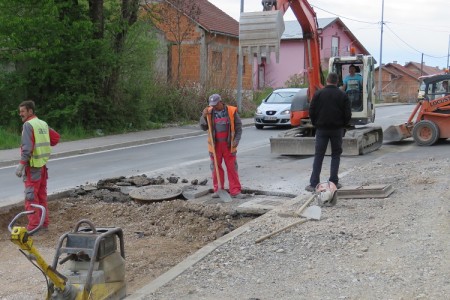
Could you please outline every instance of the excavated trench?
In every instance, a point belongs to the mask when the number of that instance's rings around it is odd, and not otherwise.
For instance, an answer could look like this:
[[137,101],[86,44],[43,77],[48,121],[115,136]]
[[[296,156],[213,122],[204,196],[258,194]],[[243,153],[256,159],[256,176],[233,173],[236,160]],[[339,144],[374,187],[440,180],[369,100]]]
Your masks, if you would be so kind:
[[[101,180],[96,184],[81,186],[49,197],[50,226],[48,232],[40,232],[33,237],[35,246],[45,257],[48,264],[52,261],[58,240],[64,233],[71,231],[80,220],[87,219],[98,227],[118,227],[123,230],[125,243],[127,290],[131,293],[147,284],[201,248],[236,229],[271,209],[285,199],[291,199],[294,195],[279,193],[270,193],[247,189],[242,192],[249,194],[249,199],[235,199],[229,203],[224,203],[219,199],[213,199],[206,179],[189,181],[173,176],[166,178],[149,178],[144,175],[140,175],[128,178],[120,177]],[[28,260],[18,253],[18,247],[10,241],[10,234],[7,229],[8,225],[17,214],[23,211],[23,202],[12,206],[0,208],[0,248],[2,252],[0,264],[5,269],[12,269],[1,289],[0,298],[6,295],[21,295],[22,298],[45,297],[45,291],[40,291],[45,285],[45,281],[41,273],[36,271]],[[18,284],[16,291],[13,282],[25,282],[30,285],[28,291],[22,291]],[[26,226],[26,216],[14,224],[18,226]],[[186,190],[190,190],[190,199],[186,200],[182,193]],[[134,198],[129,195],[138,190],[139,197]],[[7,265],[14,260],[14,269]]]

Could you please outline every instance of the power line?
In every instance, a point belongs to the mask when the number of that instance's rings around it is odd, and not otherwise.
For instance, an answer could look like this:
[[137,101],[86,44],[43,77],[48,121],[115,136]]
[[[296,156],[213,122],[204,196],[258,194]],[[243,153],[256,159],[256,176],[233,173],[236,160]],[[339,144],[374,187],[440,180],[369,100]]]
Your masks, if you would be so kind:
[[311,5],[312,7],[316,9],[316,8],[323,11],[336,16],[340,18],[346,19],[357,22],[369,24],[379,24],[379,22],[371,22],[359,20],[354,19],[340,15],[337,14],[326,10],[319,7],[315,5]]
[[402,42],[408,47],[417,52],[418,53],[422,54],[429,57],[434,58],[440,59],[441,58],[446,58],[447,56],[448,55],[440,56],[435,56],[427,54],[419,50],[418,50],[406,42],[398,35],[385,23],[386,28]]
[[[338,17],[344,19],[350,20],[356,22],[369,24],[376,25],[381,23],[378,21],[372,21],[374,22],[355,19],[340,15],[311,4],[312,7],[314,8],[333,15]],[[444,27],[442,27],[442,29],[435,28],[437,27],[418,26],[417,23],[412,24],[404,23],[393,22],[389,22],[389,23],[403,26],[408,26],[409,28],[414,27],[427,30],[432,30],[435,32],[444,32],[442,33],[448,32],[448,28]],[[385,24],[387,23],[385,20]]]
[[[402,25],[402,24],[403,23],[387,22],[383,22],[383,23],[389,30],[394,35],[407,46],[418,53],[422,54],[429,57],[438,59],[447,57],[447,55],[441,56],[436,56],[430,55],[416,49],[412,46],[406,42],[389,27],[388,28],[387,23],[395,24],[399,24]],[[317,9],[333,15],[343,19],[345,19],[360,23],[371,24],[371,25],[380,24],[380,22],[372,22],[360,20],[355,19],[343,16],[332,12],[321,8],[315,5],[310,5],[315,9]],[[416,26],[418,28],[428,29],[425,27],[421,27],[416,24],[410,26]],[[435,28],[432,29],[435,31],[440,31]],[[409,26],[411,25],[404,24],[403,25],[405,25]],[[441,31],[444,32],[446,31]]]

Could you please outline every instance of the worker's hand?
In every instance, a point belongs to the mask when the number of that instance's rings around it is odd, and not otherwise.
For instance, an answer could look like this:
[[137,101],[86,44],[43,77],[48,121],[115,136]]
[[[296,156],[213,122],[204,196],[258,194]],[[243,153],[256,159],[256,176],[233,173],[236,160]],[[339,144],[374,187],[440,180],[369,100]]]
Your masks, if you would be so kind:
[[16,176],[20,178],[21,177],[23,176],[23,171],[25,167],[25,165],[19,163],[17,167],[16,166],[16,170],[15,172]]
[[239,142],[235,141],[233,141],[232,146],[234,147],[238,147]]
[[208,110],[208,107],[206,107],[202,112],[202,116],[206,118],[207,115],[212,113]]

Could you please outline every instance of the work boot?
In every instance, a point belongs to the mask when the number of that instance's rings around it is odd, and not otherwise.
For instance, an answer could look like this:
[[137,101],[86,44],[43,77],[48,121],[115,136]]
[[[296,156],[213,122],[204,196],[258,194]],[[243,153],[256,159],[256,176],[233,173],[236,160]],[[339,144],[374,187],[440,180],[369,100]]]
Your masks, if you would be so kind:
[[244,199],[248,198],[248,195],[247,194],[239,193],[235,195],[232,195],[232,198],[240,199]]
[[219,198],[219,196],[217,192],[215,192],[210,196],[213,198]]
[[305,187],[305,190],[309,192],[315,192],[315,188],[313,186],[309,185]]
[[338,183],[336,185],[337,190],[338,189],[342,188],[342,184]]

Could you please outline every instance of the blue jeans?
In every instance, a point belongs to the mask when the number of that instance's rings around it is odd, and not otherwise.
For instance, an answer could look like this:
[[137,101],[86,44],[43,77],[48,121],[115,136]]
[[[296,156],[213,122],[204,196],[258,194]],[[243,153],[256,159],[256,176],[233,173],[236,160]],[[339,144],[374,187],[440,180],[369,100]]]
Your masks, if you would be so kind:
[[331,144],[331,157],[330,174],[329,181],[330,181],[337,185],[339,181],[338,175],[340,162],[340,157],[342,153],[342,140],[344,133],[344,128],[339,128],[337,129],[316,129],[315,153],[313,165],[313,170],[310,179],[310,185],[315,188],[318,183],[320,183],[320,175],[322,167],[323,161],[329,140]]

